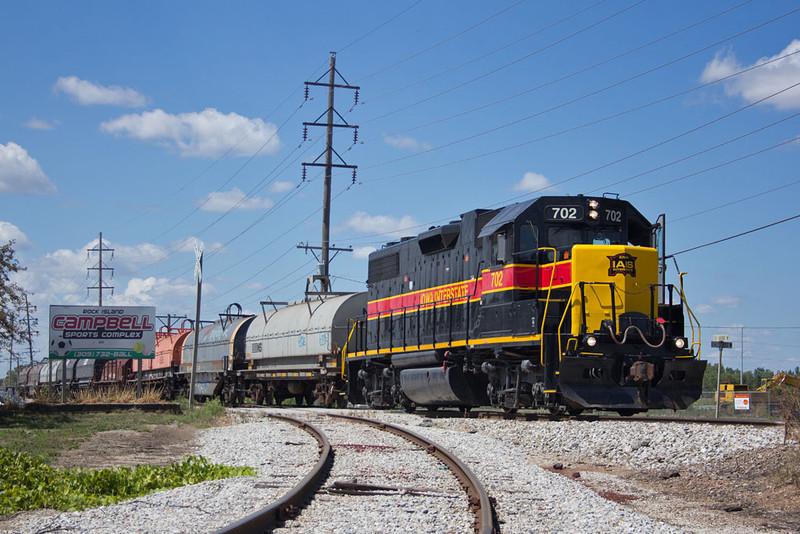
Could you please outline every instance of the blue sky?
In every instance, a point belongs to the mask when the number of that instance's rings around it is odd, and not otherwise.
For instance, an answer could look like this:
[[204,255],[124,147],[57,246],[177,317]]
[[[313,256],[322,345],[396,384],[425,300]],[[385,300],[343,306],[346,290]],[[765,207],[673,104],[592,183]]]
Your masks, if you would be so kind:
[[[355,145],[350,130],[336,130],[335,147],[348,164],[359,166],[354,185],[350,171],[334,173],[331,242],[356,250],[336,257],[331,267],[335,291],[364,290],[368,252],[401,235],[412,235],[477,207],[496,207],[542,194],[621,194],[650,219],[667,214],[667,252],[676,253],[799,215],[800,90],[800,10],[794,1],[480,1],[309,2],[3,2],[0,36],[0,240],[16,239],[17,258],[28,270],[17,279],[33,296],[43,330],[36,347],[45,348],[48,305],[97,303],[94,254],[99,231],[115,256],[104,255],[105,266],[115,269],[103,304],[155,305],[158,313],[194,316],[194,242],[200,239],[206,248],[202,316],[212,320],[232,301],[255,313],[261,300],[299,300],[316,261],[295,245],[321,242],[322,178],[314,167],[302,183],[302,165],[323,153],[324,130],[313,128],[304,142],[301,127],[326,112],[327,94],[317,87],[304,102],[303,83],[325,76],[331,51],[337,52],[337,68],[348,84],[361,86],[357,105],[350,90],[337,90],[335,107],[348,123],[360,126]],[[703,356],[717,361],[709,342],[714,334],[730,334],[735,348],[725,353],[725,365],[789,370],[800,364],[800,326],[795,311],[798,218],[737,238],[676,255],[679,269],[686,272],[687,299],[703,325]],[[669,265],[670,282],[677,282],[675,264]]]

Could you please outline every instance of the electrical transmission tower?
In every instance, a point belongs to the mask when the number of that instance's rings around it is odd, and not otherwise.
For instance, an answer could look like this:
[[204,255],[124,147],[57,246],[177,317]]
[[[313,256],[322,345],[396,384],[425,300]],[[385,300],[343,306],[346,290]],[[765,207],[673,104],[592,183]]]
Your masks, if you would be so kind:
[[[351,86],[336,69],[336,52],[331,52],[327,83],[320,81],[325,77],[325,73],[314,82],[305,82],[305,98],[308,99],[309,91],[309,86],[319,86],[328,88],[328,109],[313,122],[304,122],[304,141],[307,137],[307,126],[324,126],[326,130],[326,149],[314,161],[303,163],[303,180],[306,180],[306,166],[325,167],[323,203],[322,247],[314,247],[302,244],[297,247],[307,250],[320,250],[318,274],[308,279],[312,288],[315,282],[319,282],[320,287],[318,292],[312,291],[307,287],[306,296],[321,296],[333,294],[329,275],[330,251],[352,251],[352,248],[342,249],[330,249],[330,213],[332,169],[337,168],[353,169],[353,183],[355,183],[356,170],[357,166],[347,164],[333,147],[333,136],[334,128],[350,128],[354,130],[353,143],[357,141],[357,126],[348,124],[346,120],[334,109],[334,100],[335,88],[355,90],[354,99],[357,104],[359,86]],[[325,122],[320,122],[323,116],[327,116]],[[337,84],[337,75],[341,82]],[[341,123],[335,122],[335,116]],[[337,159],[334,163],[334,154]],[[320,161],[324,157],[324,163]]]
[[105,248],[103,244],[102,232],[100,232],[98,245],[95,248],[87,249],[87,259],[90,252],[98,252],[99,256],[98,262],[96,266],[87,269],[87,275],[96,270],[98,273],[98,285],[87,287],[87,295],[89,290],[98,290],[98,305],[103,306],[102,298],[104,289],[110,289],[112,296],[114,287],[105,285],[103,281],[103,271],[111,271],[113,277],[114,268],[106,267],[103,261],[103,252],[111,252],[113,257],[114,249]]

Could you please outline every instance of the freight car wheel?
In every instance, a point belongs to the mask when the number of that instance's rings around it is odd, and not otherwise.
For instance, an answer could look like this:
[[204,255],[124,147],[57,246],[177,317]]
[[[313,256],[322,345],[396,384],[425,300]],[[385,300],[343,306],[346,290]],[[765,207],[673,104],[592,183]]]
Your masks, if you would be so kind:
[[314,392],[309,390],[310,391],[306,391],[304,395],[305,401],[308,406],[314,406],[317,398],[314,394]]

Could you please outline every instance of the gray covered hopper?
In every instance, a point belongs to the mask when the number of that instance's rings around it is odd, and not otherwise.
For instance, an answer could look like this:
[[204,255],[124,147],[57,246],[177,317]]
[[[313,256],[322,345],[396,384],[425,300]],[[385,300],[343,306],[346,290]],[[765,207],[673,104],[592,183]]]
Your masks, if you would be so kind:
[[347,340],[349,324],[349,320],[365,313],[367,295],[363,292],[329,298],[324,301],[316,301],[296,303],[277,310],[266,310],[255,318],[248,331],[246,343],[247,360],[251,367],[266,370],[289,370],[300,371],[318,367],[322,363],[332,367],[338,365],[337,357]]

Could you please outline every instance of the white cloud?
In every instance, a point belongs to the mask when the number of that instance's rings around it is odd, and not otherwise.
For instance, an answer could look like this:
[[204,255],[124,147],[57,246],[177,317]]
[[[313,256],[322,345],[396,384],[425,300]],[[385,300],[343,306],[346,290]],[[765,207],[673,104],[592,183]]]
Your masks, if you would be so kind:
[[101,123],[100,127],[105,133],[128,137],[177,149],[182,156],[193,157],[217,157],[229,151],[234,156],[250,156],[263,151],[271,154],[277,152],[282,145],[277,133],[277,127],[258,118],[250,119],[234,113],[224,114],[213,108],[207,108],[201,112],[170,114],[160,109],[134,114],[125,115],[116,119]]
[[[796,83],[800,78],[800,54],[796,54],[734,77],[723,82],[726,94],[730,96],[740,96],[749,102],[757,101],[788,87]],[[800,40],[793,40],[786,48],[774,56],[760,58],[751,65],[743,65],[738,62],[732,51],[718,52],[713,60],[707,64],[701,76],[701,81],[710,82],[732,74],[746,68],[759,65],[776,58],[800,50]],[[770,104],[779,109],[800,109],[800,88],[794,88],[769,99],[765,102]]]
[[513,190],[527,192],[531,193],[541,191],[552,187],[548,179],[542,174],[531,172],[526,172],[520,181],[513,186]]
[[273,183],[270,187],[270,192],[275,193],[282,193],[290,191],[296,187],[295,183],[290,182],[278,181]]
[[52,130],[58,125],[60,125],[60,121],[56,120],[50,121],[34,117],[30,119],[30,120],[23,124],[23,126],[30,129],[41,130]]
[[[109,304],[148,306],[157,305],[160,309],[168,302],[173,302],[178,297],[190,297],[196,295],[196,284],[190,279],[186,281],[164,278],[147,277],[149,278],[131,278],[122,292],[116,293],[109,300]],[[204,286],[206,293],[208,288]],[[173,312],[179,310],[168,310]]]
[[389,215],[380,215],[372,216],[365,212],[359,211],[352,215],[345,223],[345,227],[352,230],[365,233],[376,234],[385,234],[394,237],[400,237],[414,235],[419,231],[418,227],[421,226],[412,216],[406,215],[399,218]]
[[233,209],[241,211],[247,211],[271,208],[275,204],[268,198],[250,197],[246,197],[244,193],[237,188],[233,188],[231,191],[215,192],[210,193],[197,203],[201,210],[213,212],[226,212]]
[[0,221],[0,245],[3,245],[12,240],[15,240],[14,250],[31,248],[31,244],[27,236],[16,226],[10,222]]
[[417,141],[416,139],[410,137],[398,135],[384,135],[383,138],[384,142],[391,147],[403,150],[418,151],[430,150],[432,147],[429,143]]
[[104,86],[80,79],[75,76],[59,77],[53,89],[57,92],[62,92],[70,96],[73,100],[82,105],[109,105],[139,108],[147,105],[147,98],[134,89],[117,86]]
[[353,253],[353,257],[356,259],[368,259],[369,254],[370,254],[378,249],[373,246],[365,246],[363,247],[358,247],[354,248]]
[[31,157],[25,149],[12,141],[6,145],[0,144],[0,193],[29,194],[51,194],[56,192],[56,187],[47,177],[35,159]]
[[694,311],[701,314],[716,314],[721,308],[736,309],[740,307],[742,298],[734,296],[718,296],[710,299],[710,302],[700,304],[697,306],[693,307]]
[[713,304],[721,307],[734,309],[739,308],[741,301],[741,297],[729,296],[722,296],[718,297],[711,298]]

